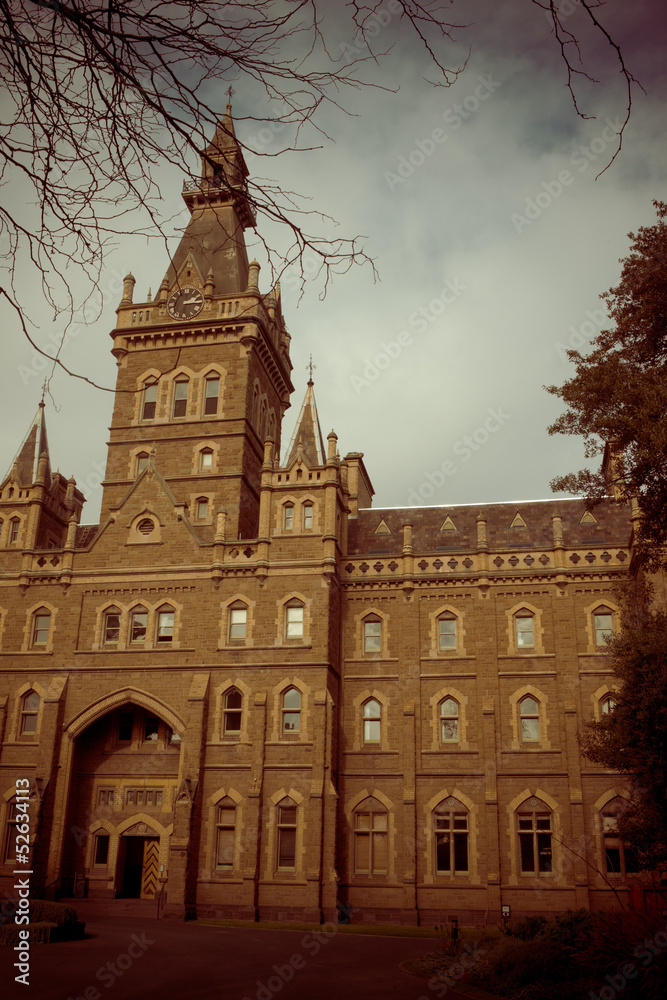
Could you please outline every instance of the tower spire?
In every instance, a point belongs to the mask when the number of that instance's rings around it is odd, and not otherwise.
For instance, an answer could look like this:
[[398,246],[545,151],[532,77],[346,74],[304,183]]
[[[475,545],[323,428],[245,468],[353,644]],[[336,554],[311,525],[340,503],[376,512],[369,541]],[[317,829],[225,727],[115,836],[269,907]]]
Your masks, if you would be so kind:
[[310,372],[305,396],[288,449],[287,458],[284,464],[286,468],[290,467],[296,459],[300,450],[307,464],[311,468],[324,465],[326,453],[315,400],[312,373],[316,367],[312,361],[312,354],[306,369]]

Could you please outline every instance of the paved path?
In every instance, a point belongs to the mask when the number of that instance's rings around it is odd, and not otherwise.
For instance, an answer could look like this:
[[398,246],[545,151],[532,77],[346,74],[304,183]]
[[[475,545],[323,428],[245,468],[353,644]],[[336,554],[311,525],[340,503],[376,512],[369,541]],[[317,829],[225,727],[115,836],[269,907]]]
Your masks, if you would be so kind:
[[400,970],[399,963],[433,950],[436,940],[339,934],[330,926],[318,940],[315,932],[228,928],[160,921],[142,916],[94,915],[85,913],[87,937],[84,941],[32,946],[29,987],[14,983],[16,954],[9,947],[0,947],[0,995],[4,998],[22,997],[31,1000],[186,1000],[343,1000],[429,1000],[446,996],[450,1000],[463,1000],[462,994],[441,984],[429,984]]

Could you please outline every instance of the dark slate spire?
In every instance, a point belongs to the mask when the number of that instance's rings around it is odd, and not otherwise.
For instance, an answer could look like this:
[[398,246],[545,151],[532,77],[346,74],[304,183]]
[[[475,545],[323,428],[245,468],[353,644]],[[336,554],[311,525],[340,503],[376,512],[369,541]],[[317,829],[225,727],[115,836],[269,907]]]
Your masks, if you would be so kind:
[[49,489],[51,482],[51,471],[49,450],[45,419],[45,405],[42,399],[39,405],[36,415],[9,469],[3,479],[3,484],[13,474],[17,481],[25,486],[33,484],[37,478],[40,458],[44,454],[46,458],[45,485]]
[[[289,468],[297,459],[299,451],[309,467],[324,466],[326,453],[318,416],[313,388],[314,384],[311,376],[308,381],[306,393],[289,446],[285,467]],[[312,358],[310,368],[312,374]]]

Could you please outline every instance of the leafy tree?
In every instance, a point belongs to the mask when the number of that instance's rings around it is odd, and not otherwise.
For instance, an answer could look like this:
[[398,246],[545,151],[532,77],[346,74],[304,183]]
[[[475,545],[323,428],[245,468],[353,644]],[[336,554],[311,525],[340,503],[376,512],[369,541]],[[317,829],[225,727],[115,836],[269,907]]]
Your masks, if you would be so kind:
[[584,495],[592,507],[611,492],[622,501],[638,500],[635,543],[647,567],[656,568],[665,562],[664,544],[667,540],[667,328],[667,203],[654,201],[658,222],[628,235],[632,242],[632,252],[625,258],[619,284],[602,295],[616,328],[603,331],[592,341],[593,351],[585,355],[575,350],[567,351],[577,373],[561,387],[549,386],[548,391],[566,402],[568,409],[549,429],[549,433],[583,435],[587,458],[606,453],[601,472],[585,470],[554,479],[551,488]]
[[[299,147],[305,124],[321,131],[320,107],[344,101],[344,93],[366,84],[364,70],[374,68],[392,48],[397,29],[416,38],[434,85],[449,86],[465,66],[458,63],[458,37],[469,25],[456,23],[451,5],[438,0],[354,0],[338,4],[317,0],[0,0],[0,66],[5,92],[0,133],[0,181],[8,185],[0,212],[0,263],[8,274],[0,290],[28,337],[24,307],[17,294],[16,271],[36,267],[44,295],[56,315],[72,315],[71,268],[88,276],[91,293],[96,291],[106,249],[118,234],[161,232],[158,166],[171,162],[187,173],[215,132],[229,82],[250,93],[263,88],[268,117],[256,123],[275,126],[285,144],[252,150],[269,157]],[[357,237],[328,240],[309,229],[309,214],[293,192],[281,191],[270,182],[251,180],[250,197],[257,215],[283,225],[290,235],[285,252],[266,247],[276,271],[302,260],[306,249],[321,263],[325,279],[358,263],[370,263]],[[575,111],[581,116],[577,91],[595,81],[587,71],[571,23],[552,0],[523,0],[558,46]],[[636,82],[625,64],[621,50],[600,19],[600,0],[578,0],[579,28],[602,40],[626,83],[626,123]]]

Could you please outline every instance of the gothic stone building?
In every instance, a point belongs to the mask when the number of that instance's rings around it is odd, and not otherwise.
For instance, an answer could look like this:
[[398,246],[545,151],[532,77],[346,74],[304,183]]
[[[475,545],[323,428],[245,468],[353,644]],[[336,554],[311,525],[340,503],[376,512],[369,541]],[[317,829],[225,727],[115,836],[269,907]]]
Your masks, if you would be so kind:
[[99,525],[80,524],[84,496],[51,465],[42,405],[0,488],[0,773],[1,889],[10,891],[21,812],[15,797],[16,779],[30,780],[33,895],[66,895],[84,883],[89,896],[159,898],[164,915],[330,920],[344,904],[355,921],[497,920],[505,904],[517,915],[610,905],[610,881],[628,893],[635,864],[615,834],[615,817],[628,795],[621,778],[581,759],[576,738],[583,721],[614,708],[614,687],[603,649],[617,614],[611,591],[631,563],[631,522],[626,509],[612,502],[590,514],[578,500],[413,509],[373,509],[373,489],[360,451],[340,457],[334,432],[323,441],[310,380],[284,464],[280,462],[283,419],[292,394],[290,348],[278,287],[260,293],[258,264],[247,259],[243,230],[255,222],[246,194],[246,169],[228,110],[202,160],[201,181],[184,186],[190,221],[155,299],[133,302],[135,280],[128,274],[111,339],[119,373]]

